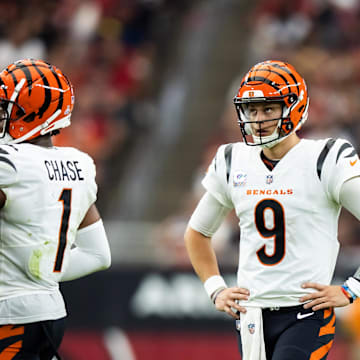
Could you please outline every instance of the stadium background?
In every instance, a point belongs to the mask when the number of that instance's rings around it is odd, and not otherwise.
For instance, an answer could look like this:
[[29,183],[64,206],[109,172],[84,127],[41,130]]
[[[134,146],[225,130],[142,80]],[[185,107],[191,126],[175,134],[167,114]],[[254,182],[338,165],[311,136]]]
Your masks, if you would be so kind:
[[[69,311],[68,328],[60,352],[65,360],[146,360],[237,359],[234,323],[213,309],[200,283],[191,270],[184,250],[182,236],[191,211],[202,193],[200,180],[219,143],[238,141],[240,137],[232,102],[239,79],[253,63],[269,58],[288,60],[306,78],[310,94],[310,119],[300,134],[312,137],[346,137],[359,149],[360,133],[360,3],[356,0],[205,0],[1,0],[0,5],[0,68],[18,59],[29,57],[44,59],[60,67],[71,79],[75,87],[76,103],[71,126],[55,138],[58,145],[73,145],[89,153],[95,160],[98,168],[99,206],[104,218],[113,254],[113,265],[111,270],[61,285]],[[337,340],[329,359],[360,359],[360,305],[357,303],[338,312]],[[360,226],[352,216],[342,212],[339,232],[342,248],[333,282],[340,283],[358,267],[360,256]],[[222,269],[229,283],[234,283],[237,257],[238,227],[233,215],[229,217],[214,238]]]

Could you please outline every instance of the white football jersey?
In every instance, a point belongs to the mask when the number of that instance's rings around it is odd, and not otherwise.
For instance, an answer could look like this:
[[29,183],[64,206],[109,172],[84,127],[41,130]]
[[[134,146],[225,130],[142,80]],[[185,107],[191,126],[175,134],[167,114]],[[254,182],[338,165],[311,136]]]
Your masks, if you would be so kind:
[[357,153],[349,142],[340,139],[310,140],[303,139],[286,154],[271,172],[265,165],[260,157],[261,148],[238,143],[221,145],[203,181],[204,188],[227,208],[234,208],[238,217],[241,231],[238,274],[238,286],[250,289],[250,299],[243,305],[267,307],[299,305],[299,298],[305,294],[314,290],[302,289],[301,285],[306,281],[330,284],[333,274],[339,249],[339,245],[337,237],[338,219],[341,207],[339,203],[339,194],[341,186],[347,179],[360,175],[360,163]]
[[73,148],[57,147],[47,148],[26,143],[15,145],[0,145],[0,187],[6,195],[6,203],[0,211],[0,324],[23,323],[61,318],[66,315],[64,302],[59,290],[58,283],[68,264],[70,250],[75,238],[78,227],[90,207],[96,200],[97,187],[95,181],[95,165],[88,155]]

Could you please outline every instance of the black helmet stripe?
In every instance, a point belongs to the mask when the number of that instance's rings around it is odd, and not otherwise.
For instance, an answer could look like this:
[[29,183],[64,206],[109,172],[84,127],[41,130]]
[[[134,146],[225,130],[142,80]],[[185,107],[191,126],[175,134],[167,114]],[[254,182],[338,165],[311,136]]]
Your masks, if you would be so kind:
[[8,98],[7,88],[4,83],[2,79],[1,78],[0,76],[0,87],[4,90],[6,98]]
[[14,83],[14,87],[17,87],[15,86],[19,83],[18,82],[15,75],[12,73],[11,72],[11,76],[12,78]]
[[246,81],[246,83],[253,81],[256,81],[265,83],[269,85],[282,94],[280,95],[283,95],[279,87],[272,81],[264,77],[260,76],[250,76]]
[[280,64],[272,64],[272,66],[273,66],[284,71],[285,72],[290,75],[295,84],[296,84],[298,95],[300,95],[299,84],[298,86],[298,81],[295,77],[293,73],[287,68],[279,65]]
[[[8,69],[7,67],[8,74],[9,73],[16,71],[18,69],[20,69],[25,68],[29,66],[28,64],[25,64],[21,62],[14,63],[14,65],[17,66],[12,69]],[[51,66],[47,66],[42,64],[36,64],[37,67],[42,68],[48,68]],[[32,62],[32,65],[34,65],[34,62]]]
[[[267,68],[261,68],[256,70],[257,72],[260,71],[267,71],[271,73],[277,74],[280,78],[281,77],[284,82],[288,85],[289,85],[289,83],[285,76],[284,76],[280,73],[271,69]],[[289,86],[288,89],[289,93],[291,93],[292,92]]]
[[49,83],[46,77],[35,63],[33,60],[32,63],[34,67],[41,77],[45,86],[44,87],[45,94],[45,98],[44,102],[40,108],[37,115],[41,118],[46,110],[47,110],[51,102],[51,92]]
[[[63,90],[63,88],[60,80],[58,75],[55,70],[51,67],[52,74],[53,74],[57,82],[60,89]],[[63,104],[63,100],[64,96],[62,91],[60,91],[59,99],[57,108],[56,110],[62,109]]]
[[23,65],[19,63],[20,64],[17,64],[15,63],[16,66],[14,70],[11,71],[14,71],[18,69],[21,70],[24,74],[26,78],[27,82],[28,92],[29,96],[30,96],[32,89],[32,76],[30,71],[28,67],[28,66]]

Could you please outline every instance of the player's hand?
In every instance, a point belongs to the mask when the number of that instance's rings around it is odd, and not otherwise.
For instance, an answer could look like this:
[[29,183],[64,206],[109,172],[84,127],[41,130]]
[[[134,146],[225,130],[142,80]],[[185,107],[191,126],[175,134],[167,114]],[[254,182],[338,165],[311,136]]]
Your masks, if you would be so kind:
[[328,285],[324,285],[317,283],[307,282],[302,285],[302,288],[311,288],[317,290],[316,292],[306,295],[300,298],[299,302],[303,302],[310,301],[304,305],[305,310],[310,308],[315,311],[331,307],[342,307],[347,305],[351,302],[342,291],[340,286]]
[[246,311],[245,307],[241,306],[237,303],[237,300],[248,300],[249,294],[250,294],[248,289],[236,287],[231,287],[223,290],[217,295],[215,303],[216,309],[226,313],[235,319],[239,319],[239,314],[238,316],[237,311],[245,313]]

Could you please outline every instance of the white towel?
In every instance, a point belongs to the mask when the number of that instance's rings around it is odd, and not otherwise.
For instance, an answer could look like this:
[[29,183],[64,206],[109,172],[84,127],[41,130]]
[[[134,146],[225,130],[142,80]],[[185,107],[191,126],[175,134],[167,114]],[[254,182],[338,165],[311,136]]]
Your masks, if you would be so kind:
[[261,308],[257,307],[247,307],[247,312],[240,314],[241,329],[240,330],[242,346],[243,355],[242,360],[266,360],[265,345],[264,341],[263,326],[262,312]]

